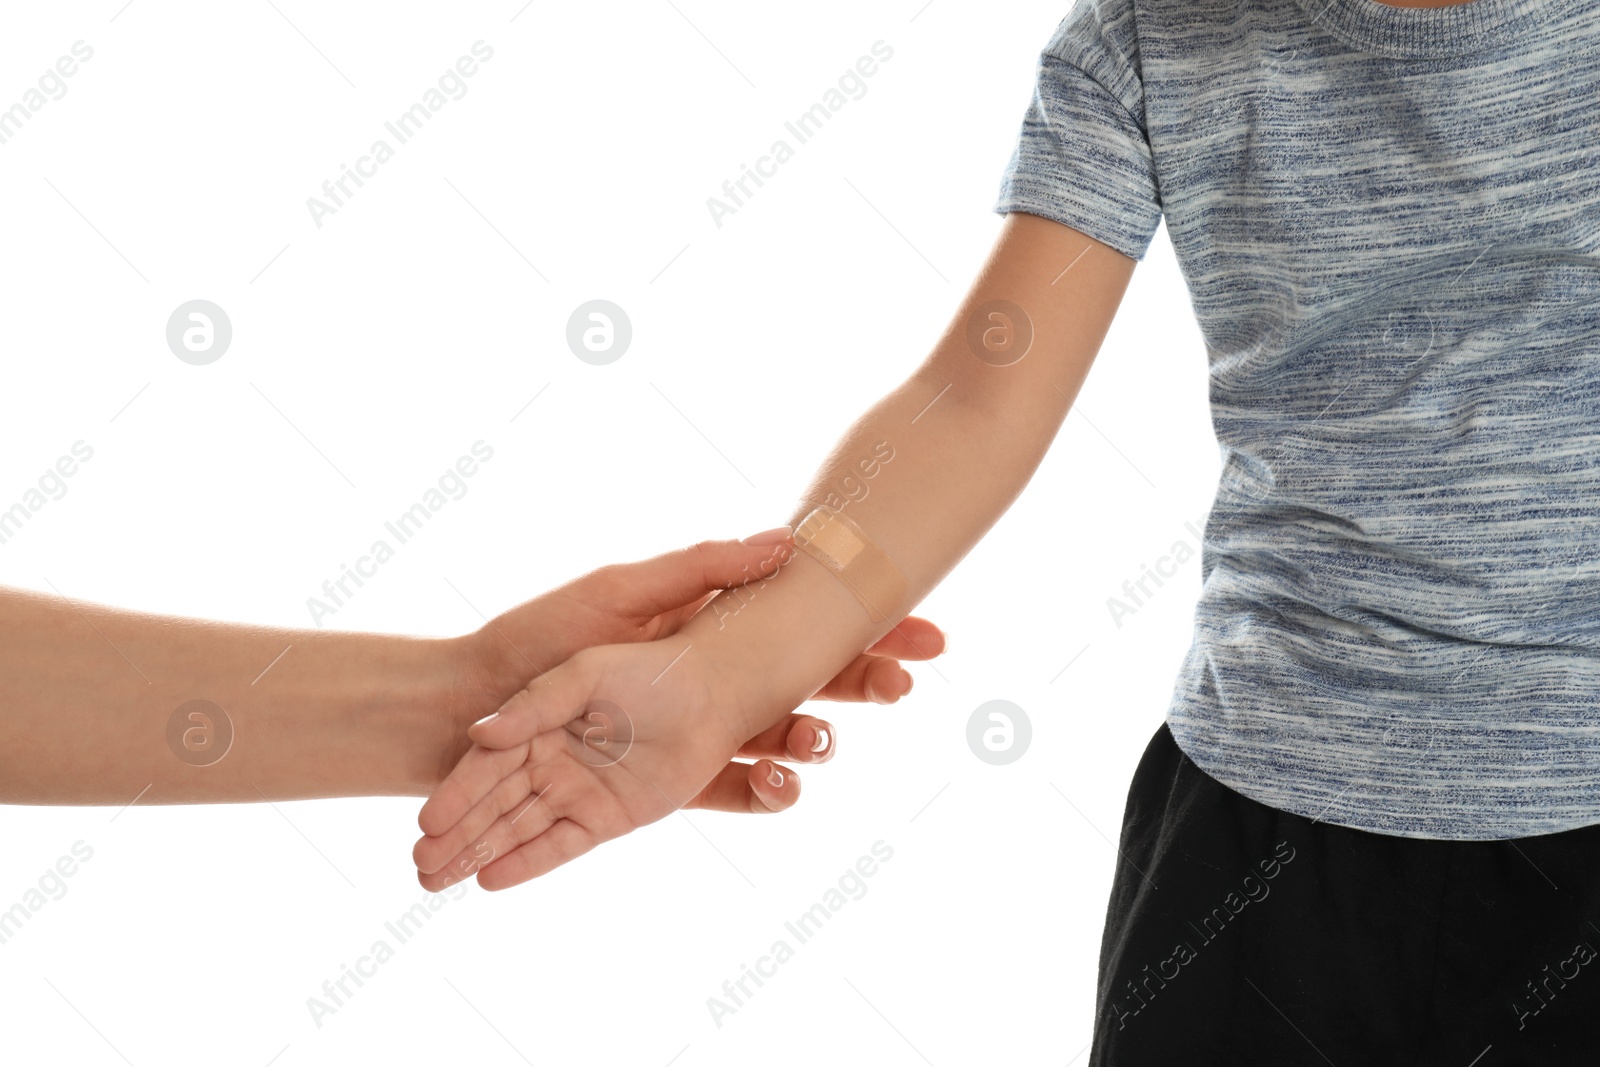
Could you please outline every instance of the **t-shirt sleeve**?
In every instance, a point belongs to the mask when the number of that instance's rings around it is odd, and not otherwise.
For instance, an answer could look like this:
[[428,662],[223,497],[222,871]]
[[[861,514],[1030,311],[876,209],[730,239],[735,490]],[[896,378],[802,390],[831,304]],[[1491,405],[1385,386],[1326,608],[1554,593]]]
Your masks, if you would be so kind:
[[1077,0],[1039,57],[1035,88],[993,210],[1000,213],[1021,212],[1042,216],[1072,227],[1137,260],[1143,258],[1159,224],[1163,210],[1144,118],[1142,74],[1137,63],[1131,0]]

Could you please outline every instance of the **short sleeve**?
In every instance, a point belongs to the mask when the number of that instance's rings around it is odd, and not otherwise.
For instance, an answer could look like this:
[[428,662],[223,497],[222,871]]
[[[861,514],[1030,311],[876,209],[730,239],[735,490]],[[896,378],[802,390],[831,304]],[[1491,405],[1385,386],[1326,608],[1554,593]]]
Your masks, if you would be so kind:
[[1142,72],[1132,57],[1137,55],[1130,0],[1077,0],[1039,57],[1035,89],[993,210],[1000,213],[1020,212],[1043,216],[1078,230],[1135,259],[1143,259],[1160,221],[1163,209],[1144,117]]

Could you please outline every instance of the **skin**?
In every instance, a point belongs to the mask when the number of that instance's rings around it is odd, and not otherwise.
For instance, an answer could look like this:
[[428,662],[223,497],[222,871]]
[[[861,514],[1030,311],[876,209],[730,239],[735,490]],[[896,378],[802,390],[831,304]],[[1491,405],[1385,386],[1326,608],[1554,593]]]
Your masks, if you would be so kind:
[[[474,873],[484,889],[503,889],[542,875],[608,840],[663,817],[688,798],[740,739],[766,729],[862,648],[907,625],[874,624],[833,574],[803,554],[747,604],[699,617],[671,638],[627,648],[595,646],[537,680],[469,732],[475,744],[422,809],[414,856],[422,885],[434,889]],[[829,456],[793,516],[792,526],[817,506],[838,501],[836,490],[879,441],[890,441],[898,456],[864,500],[848,502],[848,514],[885,550],[909,582],[906,608],[918,602],[975,545],[1024,488],[1066,416],[1117,310],[1136,261],[1071,228],[1035,216],[1013,215],[943,338],[908,381],[865,413]],[[1036,329],[1032,347],[1021,361],[1003,368],[973,357],[966,342],[967,325],[983,302],[1005,299],[1023,308]],[[626,709],[627,756],[599,767],[573,728],[599,701]],[[1377,0],[1395,7],[1447,7],[1472,0]]]
[[[914,640],[905,623],[876,622],[826,567],[801,552],[772,579],[736,602],[724,593],[676,634],[656,641],[589,648],[533,682],[469,732],[475,744],[421,810],[414,857],[422,884],[433,890],[472,873],[485,889],[502,889],[541,875],[603,842],[670,814],[719,773],[742,739],[762,734],[876,641],[896,632]],[[857,421],[827,458],[793,514],[795,523],[819,505],[840,506],[894,562],[909,586],[904,602],[887,613],[897,621],[959,562],[1018,496],[1040,463],[1084,380],[1131,278],[1136,261],[1080,232],[1041,217],[1008,215],[993,251],[940,341],[919,368]],[[978,307],[999,298],[1019,306],[1033,323],[1033,343],[1020,360],[1001,367],[976,355],[968,341],[968,323],[994,324]],[[626,711],[626,756],[597,767],[574,729],[599,701]],[[886,441],[895,456],[870,476],[870,492],[849,500],[839,491],[866,478],[860,463]],[[1019,576],[1037,564],[1022,561]]]
[[[214,803],[372,795],[426,796],[467,751],[466,726],[587,645],[658,641],[678,631],[716,592],[774,571],[790,549],[782,529],[746,540],[704,543],[639,563],[602,568],[501,615],[473,634],[444,639],[270,628],[144,614],[12,590],[0,590],[0,802],[26,804]],[[820,762],[832,757],[838,735],[831,725],[810,715],[785,715],[742,740],[737,754],[757,762],[726,761],[685,806],[745,812],[781,811],[799,798],[799,780],[773,761]],[[930,622],[915,620],[906,638],[882,642],[838,672],[823,695],[838,700],[893,702],[910,689],[911,679],[896,659],[935,654],[943,636]],[[186,762],[169,743],[168,726],[177,708],[199,698],[223,708],[234,737]],[[219,722],[179,717],[191,742],[220,738]]]

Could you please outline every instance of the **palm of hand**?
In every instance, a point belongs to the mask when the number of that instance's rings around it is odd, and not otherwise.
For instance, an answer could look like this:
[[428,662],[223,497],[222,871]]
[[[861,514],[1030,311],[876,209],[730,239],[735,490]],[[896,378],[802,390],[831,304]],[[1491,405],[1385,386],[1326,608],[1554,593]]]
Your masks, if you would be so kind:
[[424,887],[436,891],[476,873],[481,887],[498,890],[539,876],[606,841],[667,816],[695,798],[740,749],[741,725],[720,715],[698,675],[675,661],[677,642],[592,648],[569,660],[570,671],[545,694],[538,714],[552,716],[558,724],[509,749],[472,748],[425,806],[419,820],[426,834],[413,852]]

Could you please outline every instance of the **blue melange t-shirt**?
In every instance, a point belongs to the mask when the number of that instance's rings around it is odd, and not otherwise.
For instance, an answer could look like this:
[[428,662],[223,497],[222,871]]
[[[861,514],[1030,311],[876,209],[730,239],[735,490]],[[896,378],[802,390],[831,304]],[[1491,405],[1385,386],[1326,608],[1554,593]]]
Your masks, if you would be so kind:
[[1163,215],[1208,352],[1210,404],[1224,467],[1205,533],[1194,637],[1166,720],[1182,750],[1205,772],[1256,801],[1322,821],[1405,837],[1503,840],[1600,822],[1600,0],[1476,0],[1446,8],[1398,8],[1370,0],[1077,0],[1041,56],[1036,90],[995,210],[1044,215],[1141,259]]

